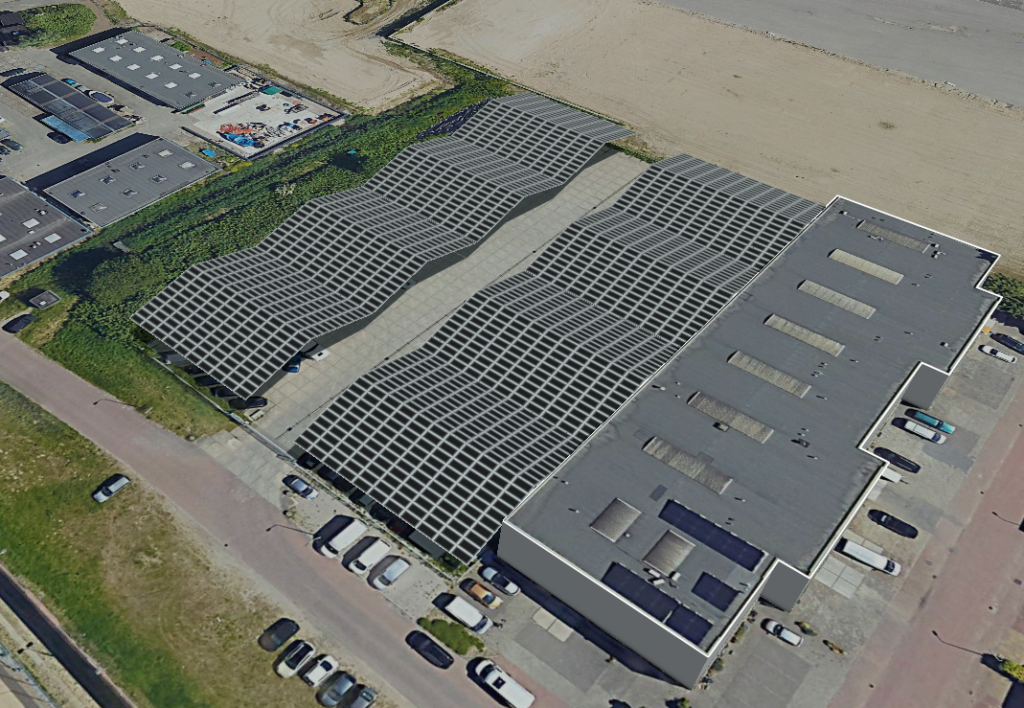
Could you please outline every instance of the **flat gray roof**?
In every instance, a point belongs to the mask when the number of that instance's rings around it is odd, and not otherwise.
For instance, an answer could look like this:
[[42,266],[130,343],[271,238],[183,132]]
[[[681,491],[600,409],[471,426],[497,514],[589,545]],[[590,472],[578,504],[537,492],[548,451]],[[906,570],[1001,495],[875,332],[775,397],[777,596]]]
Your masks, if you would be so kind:
[[91,229],[70,218],[59,209],[43,200],[9,177],[2,177],[0,181],[0,276],[4,276],[69,245],[91,233]]
[[[695,545],[678,566],[678,578],[657,588],[710,623],[710,629],[697,644],[707,650],[742,603],[738,598],[722,610],[692,590],[706,573],[743,595],[750,591],[775,557],[807,573],[882,463],[856,447],[920,362],[948,371],[995,303],[995,296],[977,289],[997,256],[847,200],[837,199],[815,222],[670,361],[668,365],[509,518],[511,523],[600,581],[616,563],[635,573],[651,589],[644,558],[669,529]],[[640,512],[638,518],[616,542],[593,530],[591,525],[616,497]],[[684,531],[661,517],[673,510],[673,501],[700,516],[688,516],[704,529]],[[765,554],[752,569],[711,547],[739,549],[748,544]],[[678,457],[659,453],[654,438],[668,444]],[[713,407],[697,410],[701,400]]]
[[128,31],[72,52],[72,57],[151,97],[159,102],[177,109],[182,109],[202,102],[234,85],[245,82],[242,77],[223,71],[137,31]]
[[45,193],[70,211],[99,226],[106,226],[168,196],[193,183],[215,172],[218,168],[181,147],[162,138],[154,139],[45,189]]

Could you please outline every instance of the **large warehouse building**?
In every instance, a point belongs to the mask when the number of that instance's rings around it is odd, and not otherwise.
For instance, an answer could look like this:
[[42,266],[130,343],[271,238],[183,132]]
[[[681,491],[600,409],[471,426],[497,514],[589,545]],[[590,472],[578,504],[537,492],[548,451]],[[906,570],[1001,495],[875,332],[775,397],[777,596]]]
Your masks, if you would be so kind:
[[91,229],[69,217],[64,213],[9,177],[2,177],[0,181],[0,277],[7,275],[68,246],[91,234]]
[[167,44],[162,43],[133,29],[71,52],[73,58],[146,96],[151,100],[178,110],[188,109],[245,81],[240,76],[223,71]]

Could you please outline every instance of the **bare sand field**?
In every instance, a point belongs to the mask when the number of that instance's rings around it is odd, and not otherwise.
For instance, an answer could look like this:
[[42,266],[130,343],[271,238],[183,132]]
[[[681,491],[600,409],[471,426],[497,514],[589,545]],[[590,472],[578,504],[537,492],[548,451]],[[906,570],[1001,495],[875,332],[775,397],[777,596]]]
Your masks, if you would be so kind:
[[362,26],[345,21],[344,15],[359,6],[356,0],[173,0],[120,0],[120,4],[135,19],[165,28],[177,28],[214,48],[253,64],[267,64],[287,78],[321,89],[370,110],[382,109],[425,91],[436,82],[430,74],[408,62],[388,55],[375,31],[416,4],[415,0],[395,0],[393,9],[373,22]]
[[432,15],[399,38],[423,48],[438,48],[468,59],[523,84],[631,124],[646,150],[660,157],[685,152],[822,203],[839,194],[1004,254],[999,269],[1024,276],[1024,209],[1019,193],[1024,165],[1024,111],[929,84],[919,80],[722,23],[658,3],[641,0],[467,0]]

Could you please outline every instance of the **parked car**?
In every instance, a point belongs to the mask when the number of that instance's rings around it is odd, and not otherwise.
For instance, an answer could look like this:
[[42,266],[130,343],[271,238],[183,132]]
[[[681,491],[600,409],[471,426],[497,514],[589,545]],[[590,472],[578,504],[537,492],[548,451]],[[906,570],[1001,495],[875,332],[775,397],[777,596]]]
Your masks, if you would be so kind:
[[1024,354],[1024,343],[1021,342],[1003,333],[995,333],[991,335],[993,339],[999,342],[1008,348],[1020,354]]
[[11,150],[1,145],[0,146],[0,155],[6,156],[11,154]]
[[131,480],[123,474],[115,474],[104,481],[92,495],[92,498],[99,503],[103,503],[107,501],[117,494],[130,484]]
[[357,684],[356,679],[346,672],[338,672],[321,688],[317,695],[317,701],[323,706],[327,708],[334,708],[342,703],[342,702]]
[[479,575],[504,594],[511,596],[517,595],[520,591],[520,587],[515,583],[510,580],[495,568],[488,566],[482,566],[479,571]]
[[867,516],[873,521],[883,527],[901,536],[912,539],[916,538],[919,532],[914,526],[900,519],[878,509],[870,509]]
[[207,387],[219,386],[220,382],[212,376],[208,375],[202,375],[194,378],[195,383],[200,386]]
[[320,464],[319,460],[307,452],[303,452],[297,460],[297,464],[307,470],[312,470]]
[[944,444],[946,441],[946,436],[927,427],[909,420],[902,420],[902,426],[904,430],[937,444]]
[[802,644],[803,638],[793,631],[786,628],[780,623],[774,620],[769,619],[764,622],[763,627],[765,631],[786,643],[796,647]]
[[289,678],[295,675],[309,660],[315,654],[315,647],[309,642],[302,640],[298,640],[290,645],[281,656],[275,670],[278,675],[284,678]]
[[268,627],[260,636],[258,640],[259,646],[266,651],[271,652],[276,651],[297,633],[299,629],[299,625],[293,620],[286,618],[281,618]]
[[414,631],[407,636],[406,643],[431,664],[441,669],[448,669],[453,665],[454,659],[451,654],[444,649],[441,645],[428,635],[419,631]]
[[472,579],[468,579],[461,584],[462,590],[485,606],[491,609],[495,609],[501,606],[502,600],[480,583]]
[[489,659],[483,659],[474,666],[474,672],[482,684],[501,699],[504,704],[513,708],[531,708],[536,697],[506,672]]
[[268,405],[267,398],[256,396],[244,399],[240,398],[235,398],[229,401],[229,407],[235,410],[244,410],[262,408]]
[[322,655],[304,669],[300,675],[303,681],[312,687],[316,687],[323,683],[333,672],[337,670],[339,663],[333,656],[327,655]]
[[204,371],[198,367],[193,364],[189,364],[183,367],[182,366],[182,371],[186,374],[190,376],[196,376],[203,375]]
[[17,334],[37,319],[33,316],[28,314],[23,314],[12,319],[3,325],[2,329],[7,332],[13,334]]
[[373,688],[363,685],[359,685],[357,694],[354,699],[346,708],[369,708],[373,704],[377,697],[377,692]]
[[1018,360],[1016,357],[1005,353],[989,345],[981,345],[980,349],[983,353],[1008,363],[1014,363]]
[[0,144],[2,144],[11,150],[16,151],[21,151],[24,147],[14,140],[10,138],[5,138],[7,139],[0,140]]
[[290,359],[282,368],[282,370],[288,373],[298,373],[301,367],[301,363],[303,358],[301,354],[297,354]]
[[47,133],[46,137],[58,144],[67,144],[71,142],[71,139],[67,136],[61,133],[54,131]]
[[400,557],[395,557],[384,565],[382,570],[372,579],[371,584],[377,589],[382,590],[393,585],[410,566],[409,562],[405,559]]
[[349,560],[344,564],[347,569],[358,575],[365,575],[390,552],[392,547],[385,540],[377,538],[357,556]]
[[936,429],[948,435],[955,434],[956,427],[942,420],[916,409],[907,409],[906,414],[909,417]]
[[314,499],[318,497],[318,491],[298,476],[294,475],[288,475],[283,479],[284,485],[304,499]]
[[321,466],[315,472],[320,478],[329,483],[333,484],[342,478],[337,472],[326,466]]
[[3,72],[0,76],[6,77],[10,77],[26,73],[28,71],[23,68],[16,68]]
[[916,473],[920,471],[920,465],[905,457],[887,448],[881,447],[876,447],[873,451],[878,456],[905,471],[912,473]]
[[218,398],[229,398],[238,397],[235,393],[225,386],[216,386],[211,391],[212,395]]

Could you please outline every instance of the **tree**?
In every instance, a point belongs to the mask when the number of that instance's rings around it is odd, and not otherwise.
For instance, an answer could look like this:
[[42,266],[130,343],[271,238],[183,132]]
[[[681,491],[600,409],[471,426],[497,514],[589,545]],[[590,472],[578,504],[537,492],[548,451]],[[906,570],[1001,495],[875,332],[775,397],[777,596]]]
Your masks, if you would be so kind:
[[985,288],[1004,297],[998,309],[1016,318],[1024,319],[1024,281],[1004,274],[993,274],[986,280]]
[[1004,658],[1000,664],[1000,668],[1002,672],[1011,678],[1021,683],[1024,683],[1024,666],[1010,660]]

